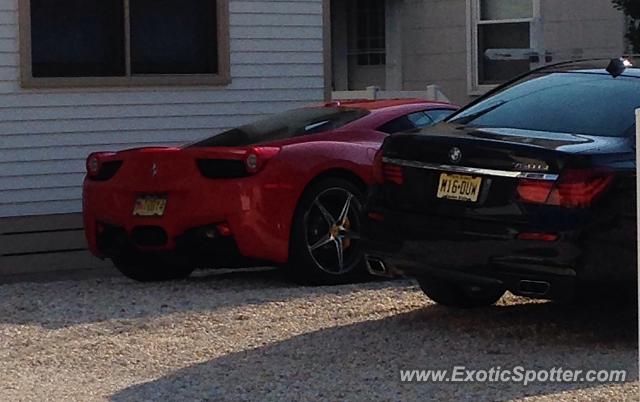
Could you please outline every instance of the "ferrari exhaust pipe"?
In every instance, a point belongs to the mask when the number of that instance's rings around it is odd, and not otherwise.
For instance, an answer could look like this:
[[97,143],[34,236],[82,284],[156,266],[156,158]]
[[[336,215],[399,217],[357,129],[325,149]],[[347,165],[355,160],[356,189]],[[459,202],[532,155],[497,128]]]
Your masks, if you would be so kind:
[[367,261],[367,267],[370,274],[378,276],[391,276],[391,274],[385,263],[381,259],[375,258],[367,258],[366,263]]

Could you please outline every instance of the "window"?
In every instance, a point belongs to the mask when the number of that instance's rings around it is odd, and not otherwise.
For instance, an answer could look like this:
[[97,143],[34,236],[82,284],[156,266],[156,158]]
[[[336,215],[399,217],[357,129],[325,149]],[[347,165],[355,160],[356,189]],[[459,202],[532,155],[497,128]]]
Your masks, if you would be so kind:
[[306,108],[292,110],[277,114],[257,122],[221,133],[191,145],[193,147],[234,146],[243,146],[288,139],[299,136],[322,133],[342,127],[371,113],[365,109],[349,108],[325,108]]
[[32,72],[34,77],[68,77],[123,76],[125,72],[123,0],[97,0],[93,1],[79,0],[31,0],[31,26]]
[[433,120],[430,117],[426,112],[422,111],[422,112],[413,113],[407,116],[408,120],[412,123],[415,128],[421,128],[433,124]]
[[429,110],[428,113],[429,117],[435,122],[433,123],[438,123],[443,121],[455,112],[455,110],[451,109],[437,109],[435,110]]
[[622,76],[614,78],[606,74],[572,73],[559,73],[533,74],[514,84],[506,87],[496,94],[466,108],[452,118],[449,122],[477,127],[490,127],[601,136],[626,136],[634,122],[634,110],[640,107],[640,79]]
[[374,66],[386,64],[386,27],[385,0],[352,0],[349,4],[349,19],[353,24],[354,34],[349,41],[349,55],[356,58],[357,65],[362,66]]
[[431,111],[422,111],[403,116],[386,123],[377,129],[380,131],[389,134],[408,131],[433,125],[435,122],[429,115]]
[[482,93],[529,70],[540,62],[539,56],[541,43],[540,18],[540,0],[468,0],[471,26],[469,28],[470,37],[469,62],[469,89],[471,93]]
[[20,0],[21,57],[23,85],[31,87],[94,86],[225,84],[229,82],[228,25],[228,0]]

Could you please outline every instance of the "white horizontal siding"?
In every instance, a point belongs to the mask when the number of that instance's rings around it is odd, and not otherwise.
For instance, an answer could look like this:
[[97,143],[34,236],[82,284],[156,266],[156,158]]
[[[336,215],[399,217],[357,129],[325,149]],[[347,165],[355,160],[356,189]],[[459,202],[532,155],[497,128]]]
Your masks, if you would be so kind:
[[17,0],[0,0],[0,217],[70,213],[79,212],[81,208],[81,185],[86,157],[90,152],[115,150],[152,145],[175,145],[198,139],[279,111],[321,101],[323,97],[323,57],[322,0],[283,0],[230,1],[231,72],[232,82],[228,87],[211,87],[106,88],[25,90],[20,87]]

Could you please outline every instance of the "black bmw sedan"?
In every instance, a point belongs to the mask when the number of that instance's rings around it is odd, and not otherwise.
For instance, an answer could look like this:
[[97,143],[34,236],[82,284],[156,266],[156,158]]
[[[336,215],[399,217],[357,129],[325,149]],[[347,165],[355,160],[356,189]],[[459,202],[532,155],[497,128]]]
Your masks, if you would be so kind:
[[494,304],[507,291],[524,296],[549,299],[572,298],[579,287],[595,284],[601,288],[633,287],[637,283],[636,212],[635,109],[640,108],[640,70],[628,58],[565,63],[540,69],[500,87],[451,116],[447,121],[431,128],[388,137],[377,156],[374,170],[375,182],[365,210],[367,218],[363,235],[369,269],[373,274],[392,275],[403,274],[417,278],[425,294],[439,304],[458,307],[472,307]]

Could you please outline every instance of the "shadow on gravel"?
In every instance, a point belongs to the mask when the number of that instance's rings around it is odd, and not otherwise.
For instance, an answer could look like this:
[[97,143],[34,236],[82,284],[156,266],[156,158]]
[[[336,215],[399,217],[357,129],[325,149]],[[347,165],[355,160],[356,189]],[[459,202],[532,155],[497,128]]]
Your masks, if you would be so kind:
[[627,382],[637,381],[637,313],[634,308],[624,310],[614,306],[577,308],[548,303],[503,306],[467,311],[459,311],[433,306],[380,320],[333,328],[298,336],[283,342],[227,356],[189,367],[157,380],[125,389],[112,396],[113,401],[209,399],[215,400],[505,400],[531,396],[554,395],[562,391],[581,390],[588,392],[599,385],[582,383],[566,384],[550,383],[525,386],[514,383],[419,383],[401,383],[399,369],[451,369],[456,366],[464,366],[475,371],[498,366],[504,369],[520,366],[534,370],[562,367],[566,369],[617,369],[628,370]]
[[371,286],[378,288],[392,286],[393,282],[374,282],[330,288],[303,287],[290,281],[281,270],[267,268],[261,269],[218,271],[202,271],[183,281],[148,284],[137,283],[119,275],[99,278],[79,278],[75,280],[41,283],[36,282],[5,284],[0,286],[0,323],[27,325],[38,325],[47,329],[59,329],[87,323],[103,322],[116,324],[120,321],[161,317],[177,313],[205,311],[212,312],[218,309],[288,300],[333,292],[343,294]]

